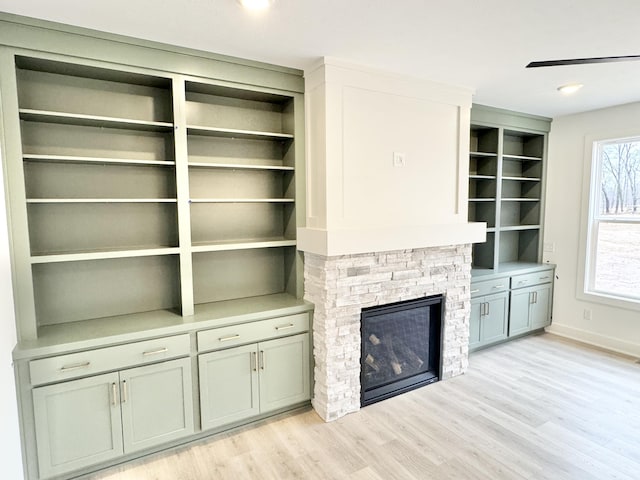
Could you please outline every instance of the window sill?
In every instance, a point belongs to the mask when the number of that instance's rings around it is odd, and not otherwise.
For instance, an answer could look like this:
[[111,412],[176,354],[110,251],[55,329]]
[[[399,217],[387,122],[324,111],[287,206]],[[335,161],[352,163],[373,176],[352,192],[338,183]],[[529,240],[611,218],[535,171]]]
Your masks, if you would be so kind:
[[578,292],[577,297],[580,300],[592,303],[596,303],[627,310],[640,311],[640,299],[635,300],[627,297],[617,296],[612,294],[588,291],[590,292]]

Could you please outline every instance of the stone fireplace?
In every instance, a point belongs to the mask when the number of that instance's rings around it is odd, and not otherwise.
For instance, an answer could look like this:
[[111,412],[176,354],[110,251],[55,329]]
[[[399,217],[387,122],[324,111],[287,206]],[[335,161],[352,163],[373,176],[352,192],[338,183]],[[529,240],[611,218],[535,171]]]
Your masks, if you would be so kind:
[[441,343],[441,380],[463,373],[467,369],[470,302],[471,243],[486,241],[486,223],[468,223],[469,124],[472,93],[469,89],[401,76],[325,57],[318,64],[305,71],[306,151],[306,185],[305,222],[298,222],[297,246],[304,254],[305,298],[315,304],[313,335],[315,366],[314,408],[323,419],[329,421],[358,410],[361,404],[361,332],[360,319],[363,308],[438,295],[444,296]]
[[435,295],[444,295],[444,316],[441,352],[442,358],[442,380],[464,373],[468,364],[468,343],[469,333],[471,250],[470,244],[452,246],[421,248],[349,255],[329,256],[305,253],[305,298],[315,304],[313,335],[315,367],[315,380],[313,405],[318,414],[326,421],[334,420],[360,408],[361,393],[360,388],[360,317],[362,308]]

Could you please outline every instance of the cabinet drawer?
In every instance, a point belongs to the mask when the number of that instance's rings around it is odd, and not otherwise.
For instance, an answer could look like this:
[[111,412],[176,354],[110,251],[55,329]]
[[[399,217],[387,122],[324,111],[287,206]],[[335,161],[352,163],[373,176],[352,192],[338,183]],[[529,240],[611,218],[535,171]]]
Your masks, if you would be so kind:
[[197,336],[198,344],[198,350],[202,351],[218,349],[275,338],[287,335],[301,333],[309,330],[309,317],[307,313],[302,313],[294,315],[247,323],[214,329],[198,332]]
[[471,298],[496,293],[507,290],[509,286],[509,278],[503,278],[494,280],[478,282],[473,282],[471,285]]
[[520,275],[516,275],[511,277],[511,289],[515,289],[545,283],[550,283],[553,278],[553,270],[546,270],[542,271]]
[[190,354],[190,340],[188,334],[175,336],[98,349],[82,352],[31,361],[29,365],[31,382],[34,385],[59,381],[142,364],[183,356]]

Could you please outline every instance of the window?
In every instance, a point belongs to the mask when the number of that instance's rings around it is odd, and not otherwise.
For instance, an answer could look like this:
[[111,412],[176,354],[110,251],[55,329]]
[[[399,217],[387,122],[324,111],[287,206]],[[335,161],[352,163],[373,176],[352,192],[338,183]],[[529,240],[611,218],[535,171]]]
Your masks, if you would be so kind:
[[599,141],[593,143],[593,153],[591,175],[586,265],[585,266],[585,293],[609,298],[636,302],[640,302],[640,137]]

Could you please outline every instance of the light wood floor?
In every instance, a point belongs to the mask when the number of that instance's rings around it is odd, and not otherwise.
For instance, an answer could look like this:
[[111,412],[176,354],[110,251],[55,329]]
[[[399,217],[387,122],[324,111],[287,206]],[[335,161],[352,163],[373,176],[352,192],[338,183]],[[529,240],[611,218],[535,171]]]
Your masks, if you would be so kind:
[[474,480],[535,479],[564,480],[640,479],[640,365],[632,359],[601,352],[547,334],[505,344],[471,355],[469,373],[367,407],[332,423],[325,423],[311,410],[270,421],[211,439],[169,455],[155,456],[104,472],[95,477],[103,480],[306,479],[470,479]]

